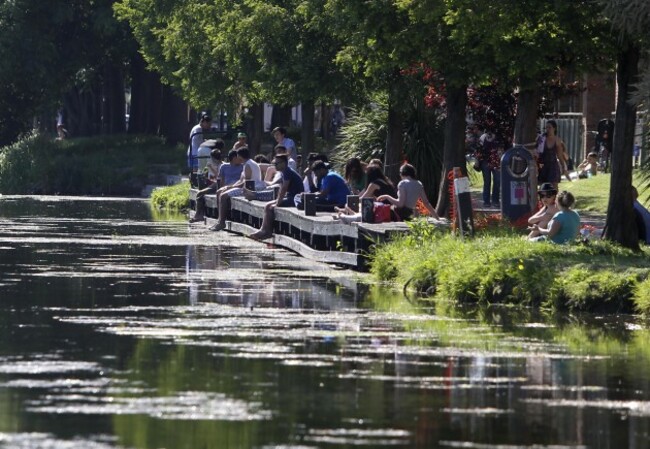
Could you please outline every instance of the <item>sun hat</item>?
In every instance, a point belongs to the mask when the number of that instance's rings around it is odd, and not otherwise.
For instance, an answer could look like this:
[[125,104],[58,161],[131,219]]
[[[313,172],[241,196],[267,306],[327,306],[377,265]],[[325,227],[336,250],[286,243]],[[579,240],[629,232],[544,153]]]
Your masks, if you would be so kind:
[[555,189],[552,183],[544,182],[540,187],[538,191],[538,194],[544,193],[554,195],[558,192],[556,188]]

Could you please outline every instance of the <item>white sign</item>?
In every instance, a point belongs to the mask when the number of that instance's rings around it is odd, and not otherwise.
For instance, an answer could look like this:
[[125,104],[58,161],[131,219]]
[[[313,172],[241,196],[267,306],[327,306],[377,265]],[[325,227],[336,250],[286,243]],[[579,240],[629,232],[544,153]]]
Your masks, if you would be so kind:
[[457,194],[468,193],[470,192],[470,187],[469,178],[467,177],[460,177],[462,178],[458,178],[454,179],[454,190]]
[[511,205],[528,205],[527,182],[523,181],[510,181],[510,199]]

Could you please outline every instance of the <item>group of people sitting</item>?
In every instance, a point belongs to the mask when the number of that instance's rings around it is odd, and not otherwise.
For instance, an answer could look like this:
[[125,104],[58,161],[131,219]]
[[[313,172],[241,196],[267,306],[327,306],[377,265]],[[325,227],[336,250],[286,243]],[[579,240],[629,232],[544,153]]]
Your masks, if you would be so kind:
[[249,237],[260,240],[268,238],[272,235],[275,207],[291,207],[304,208],[302,192],[314,193],[316,210],[336,213],[334,218],[349,222],[362,220],[360,211],[350,209],[347,205],[348,196],[355,194],[362,198],[373,198],[377,207],[382,203],[391,209],[391,220],[408,220],[416,214],[416,205],[419,199],[433,218],[439,218],[428,199],[421,182],[416,179],[415,167],[405,163],[400,169],[401,180],[396,187],[384,174],[382,162],[376,158],[365,164],[357,158],[350,159],[346,164],[344,177],[332,170],[326,155],[313,153],[309,155],[306,169],[299,175],[300,158],[293,158],[290,149],[280,143],[274,147],[272,160],[261,154],[252,159],[249,150],[245,145],[229,151],[227,163],[221,160],[225,144],[221,139],[216,139],[205,167],[213,183],[198,192],[196,199],[196,212],[189,222],[204,221],[206,208],[205,195],[217,194],[218,222],[210,229],[217,231],[224,229],[230,213],[232,198],[244,196],[248,199],[266,201],[261,229]]
[[[541,206],[539,210],[528,219],[529,229],[528,239],[532,241],[548,241],[559,244],[567,244],[575,241],[580,231],[580,217],[573,207],[575,200],[574,196],[568,191],[559,192],[551,183],[543,183],[538,190]],[[638,190],[632,186],[633,209],[637,226],[639,240],[650,245],[650,213],[638,200]]]

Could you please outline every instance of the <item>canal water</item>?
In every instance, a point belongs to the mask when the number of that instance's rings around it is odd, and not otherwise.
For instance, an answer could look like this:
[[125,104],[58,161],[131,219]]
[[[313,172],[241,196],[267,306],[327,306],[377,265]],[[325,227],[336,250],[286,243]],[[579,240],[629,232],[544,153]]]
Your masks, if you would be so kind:
[[143,448],[188,449],[239,448],[461,448],[484,449],[545,448],[650,448],[650,336],[646,324],[630,316],[562,316],[496,307],[466,310],[443,304],[424,307],[408,297],[359,280],[356,274],[300,259],[288,252],[226,233],[210,233],[199,227],[189,227],[182,217],[157,217],[143,201],[121,199],[0,196],[0,448],[69,449]]

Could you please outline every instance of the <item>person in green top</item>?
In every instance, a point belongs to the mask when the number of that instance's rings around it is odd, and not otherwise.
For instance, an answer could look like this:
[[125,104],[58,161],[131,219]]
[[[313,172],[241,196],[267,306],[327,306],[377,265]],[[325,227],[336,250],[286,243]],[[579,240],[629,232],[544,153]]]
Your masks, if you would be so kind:
[[532,238],[533,241],[548,240],[557,244],[566,244],[575,241],[579,233],[580,222],[580,218],[576,211],[571,209],[575,201],[574,195],[567,191],[561,191],[556,198],[556,204],[560,210],[553,217],[546,228],[540,227],[536,224],[533,225],[533,229],[538,231],[541,236]]

